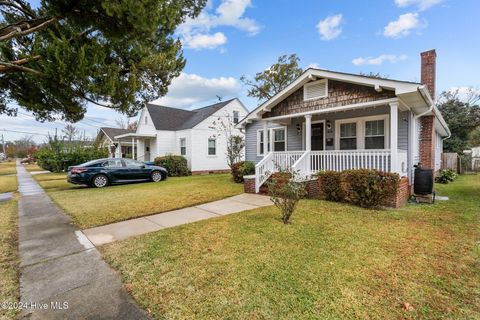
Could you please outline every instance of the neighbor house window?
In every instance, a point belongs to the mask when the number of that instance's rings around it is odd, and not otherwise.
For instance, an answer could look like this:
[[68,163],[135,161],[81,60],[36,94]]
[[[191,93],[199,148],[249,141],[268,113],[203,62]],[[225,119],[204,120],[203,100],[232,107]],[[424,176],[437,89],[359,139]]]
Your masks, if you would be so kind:
[[239,111],[233,111],[233,120],[234,124],[237,124],[239,121]]
[[208,155],[216,155],[216,139],[210,138],[208,140]]
[[274,136],[272,137],[274,138],[273,145],[274,148],[272,149],[275,151],[284,151],[286,150],[285,145],[286,147],[286,141],[285,139],[286,137],[284,128],[280,128],[282,129],[274,129],[273,132]]
[[186,138],[180,138],[180,154],[184,156],[185,154],[186,156]]
[[340,150],[348,150],[357,149],[357,134],[356,130],[357,126],[356,122],[351,122],[353,123],[341,123],[340,126]]
[[365,121],[365,149],[385,149],[385,120],[374,120],[372,121]]

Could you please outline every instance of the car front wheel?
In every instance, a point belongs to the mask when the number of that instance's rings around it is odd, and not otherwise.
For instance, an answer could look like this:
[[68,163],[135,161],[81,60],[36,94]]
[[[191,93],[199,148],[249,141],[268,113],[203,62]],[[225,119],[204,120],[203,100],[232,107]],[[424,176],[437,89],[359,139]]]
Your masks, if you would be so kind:
[[98,188],[102,188],[108,185],[108,178],[104,175],[98,175],[96,176],[95,176],[92,182],[92,186]]
[[153,171],[155,172],[152,172],[151,176],[151,180],[154,182],[158,182],[162,180],[163,178],[162,173],[158,171]]

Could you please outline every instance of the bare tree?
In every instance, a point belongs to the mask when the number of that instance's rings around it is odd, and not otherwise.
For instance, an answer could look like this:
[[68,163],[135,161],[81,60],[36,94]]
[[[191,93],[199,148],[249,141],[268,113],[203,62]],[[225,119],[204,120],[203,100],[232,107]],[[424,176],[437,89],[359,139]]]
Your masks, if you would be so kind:
[[130,118],[119,118],[115,120],[116,126],[122,129],[134,130],[134,132],[137,128],[138,122],[135,120],[130,120]]
[[217,134],[214,138],[223,136],[225,140],[226,144],[226,151],[227,163],[231,170],[234,164],[242,160],[243,150],[245,146],[245,142],[243,136],[236,134],[235,129],[235,125],[231,116],[227,113],[224,115],[218,116],[212,123],[210,128],[216,130]]
[[74,126],[71,124],[67,124],[63,130],[62,128],[62,131],[64,135],[65,138],[70,142],[76,138],[79,134],[79,130]]

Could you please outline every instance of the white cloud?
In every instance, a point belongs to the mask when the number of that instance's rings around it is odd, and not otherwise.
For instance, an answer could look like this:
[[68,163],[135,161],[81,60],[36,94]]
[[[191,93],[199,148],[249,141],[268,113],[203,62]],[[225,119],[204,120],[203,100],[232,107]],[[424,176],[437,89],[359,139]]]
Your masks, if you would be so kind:
[[389,22],[387,26],[385,27],[383,32],[384,36],[391,38],[399,38],[403,36],[406,36],[410,34],[412,30],[417,29],[421,27],[419,19],[418,13],[405,13],[407,14],[400,15],[398,19],[394,21]]
[[368,65],[379,65],[383,64],[383,62],[387,61],[391,63],[394,63],[408,59],[406,58],[408,57],[404,54],[400,55],[382,54],[377,57],[358,57],[352,60],[352,63],[357,66]]
[[316,27],[318,27],[317,28],[322,40],[332,40],[338,37],[342,32],[342,30],[341,25],[343,21],[343,17],[342,14],[336,14],[338,15],[333,15],[329,16],[323,20],[320,20]]
[[477,99],[473,98],[480,96],[480,87],[462,86],[458,87],[454,86],[455,87],[450,87],[447,91],[453,94],[457,94],[459,98],[463,101],[472,101],[476,102]]
[[227,39],[225,35],[220,32],[211,35],[205,34],[199,34],[191,36],[190,35],[186,36],[187,41],[186,42],[186,46],[189,48],[198,50],[203,49],[212,49],[222,45],[226,43]]
[[188,74],[182,72],[179,77],[173,80],[167,95],[153,102],[153,103],[167,106],[183,108],[191,106],[202,102],[206,102],[215,99],[217,95],[226,99],[238,95],[241,89],[241,86],[237,79],[231,77],[205,78],[195,74]]
[[[244,31],[251,36],[255,35],[260,31],[260,27],[255,20],[244,16],[246,9],[251,6],[251,0],[222,0],[221,4],[216,8],[215,12],[210,12],[214,9],[211,1],[196,19],[189,19],[177,28],[177,32],[185,45],[190,48],[194,47],[191,42],[201,37],[204,39],[212,39],[216,34],[216,44],[223,41],[222,45],[227,42],[226,36],[222,33],[224,39],[220,39],[219,32],[214,35],[210,34],[211,30],[215,28],[224,26],[231,27]],[[211,48],[214,46],[208,46],[205,48]]]
[[402,7],[413,6],[411,5],[418,7],[419,10],[425,10],[442,2],[444,0],[395,0],[395,4],[399,7],[404,8]]

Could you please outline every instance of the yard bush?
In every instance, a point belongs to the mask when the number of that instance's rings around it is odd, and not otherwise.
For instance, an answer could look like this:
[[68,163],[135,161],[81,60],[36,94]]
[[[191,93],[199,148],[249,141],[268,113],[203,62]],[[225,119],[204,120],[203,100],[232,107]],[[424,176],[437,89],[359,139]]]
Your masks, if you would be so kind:
[[341,172],[333,171],[322,171],[317,174],[318,178],[318,181],[320,185],[321,194],[324,199],[330,201],[342,201],[344,198],[344,192],[341,185]]
[[165,156],[155,158],[154,163],[159,166],[164,167],[168,172],[168,176],[175,177],[192,175],[188,167],[187,160],[185,157],[178,155],[167,155]]
[[273,203],[281,210],[282,218],[282,222],[285,224],[289,223],[291,217],[299,201],[306,196],[305,184],[296,179],[297,172],[288,170],[284,171],[281,171],[273,174],[267,183],[269,195]]
[[66,171],[69,166],[73,166],[81,164],[91,160],[109,157],[107,148],[100,148],[96,146],[87,146],[83,143],[80,143],[74,146],[68,146],[61,141],[54,138],[52,138],[47,145],[39,149],[36,153],[37,164],[44,169],[53,172],[59,172]]
[[233,164],[232,167],[231,172],[234,182],[239,183],[243,182],[244,181],[243,177],[249,175],[251,175],[255,173],[255,166],[252,162],[248,161],[241,161]]
[[364,169],[359,169],[357,170],[346,170],[341,173],[342,185],[345,195],[345,200],[353,204],[366,208],[376,208],[386,203],[389,198],[396,195],[399,183],[399,174],[382,172],[376,170]]
[[457,177],[457,173],[452,169],[443,169],[445,170],[441,170],[438,176],[436,177],[435,181],[438,183],[446,184],[450,182],[453,182]]

